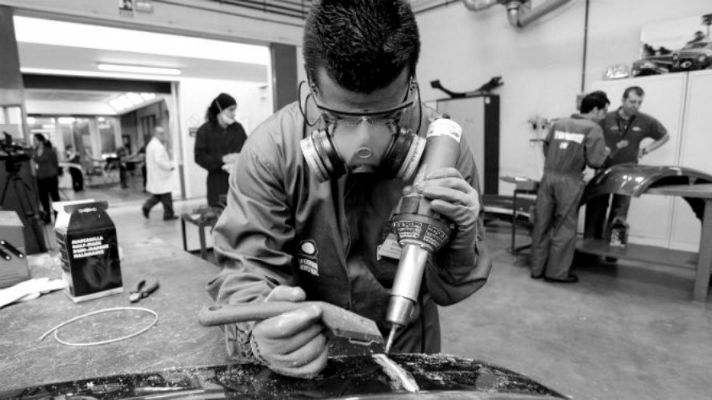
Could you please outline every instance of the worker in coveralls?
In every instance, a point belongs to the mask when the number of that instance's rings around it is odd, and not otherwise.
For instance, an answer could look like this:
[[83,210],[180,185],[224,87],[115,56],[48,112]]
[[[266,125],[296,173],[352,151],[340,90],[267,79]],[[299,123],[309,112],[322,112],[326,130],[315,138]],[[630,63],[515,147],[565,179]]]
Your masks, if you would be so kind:
[[602,130],[599,124],[606,114],[609,101],[604,92],[595,92],[585,96],[581,102],[580,113],[555,121],[552,125],[544,142],[543,148],[545,156],[544,172],[538,191],[535,209],[531,263],[531,277],[535,279],[543,278],[550,282],[573,283],[578,281],[577,276],[569,272],[575,249],[579,202],[585,187],[583,172],[586,165],[595,168],[602,165],[610,152],[606,146]]
[[[406,0],[324,0],[315,2],[305,24],[303,48],[309,95],[279,110],[251,133],[240,153],[240,167],[231,171],[227,206],[214,228],[213,239],[222,271],[207,287],[215,302],[234,304],[313,300],[324,301],[373,320],[385,335],[391,325],[384,319],[401,251],[392,236],[390,216],[407,186],[429,198],[431,208],[452,221],[457,227],[448,244],[428,259],[412,322],[398,331],[391,352],[439,353],[440,349],[440,329],[437,305],[450,305],[466,298],[485,284],[490,267],[483,240],[475,159],[463,136],[454,168],[437,168],[427,174],[422,184],[397,177],[418,152],[418,138],[424,138],[435,112],[421,104],[415,74],[420,42],[415,17]],[[344,354],[326,334],[319,306],[306,306],[257,322],[242,322],[225,326],[227,353],[237,359],[261,363],[279,374],[302,378],[316,377],[326,365],[327,355]]]

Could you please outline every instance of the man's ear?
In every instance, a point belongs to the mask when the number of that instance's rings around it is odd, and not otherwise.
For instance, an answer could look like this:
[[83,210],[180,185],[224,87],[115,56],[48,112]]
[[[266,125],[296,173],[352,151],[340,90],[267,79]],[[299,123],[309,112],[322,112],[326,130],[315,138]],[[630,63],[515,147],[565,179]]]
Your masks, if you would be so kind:
[[315,95],[318,94],[319,90],[315,80],[313,80],[311,76],[308,75],[307,77],[307,81],[311,92]]
[[318,87],[316,83],[316,81],[305,64],[304,65],[303,67],[305,72],[306,77],[309,87],[313,94],[317,94],[318,92]]

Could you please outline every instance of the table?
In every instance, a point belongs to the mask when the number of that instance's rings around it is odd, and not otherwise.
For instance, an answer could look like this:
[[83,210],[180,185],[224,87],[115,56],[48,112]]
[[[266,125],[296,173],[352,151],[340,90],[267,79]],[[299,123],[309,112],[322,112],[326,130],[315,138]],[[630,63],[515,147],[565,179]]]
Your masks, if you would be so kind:
[[513,192],[513,207],[512,214],[511,237],[511,243],[509,251],[516,256],[518,253],[531,247],[533,243],[529,243],[524,245],[516,246],[516,240],[517,220],[520,215],[530,215],[529,219],[531,220],[530,211],[526,205],[527,204],[533,204],[536,202],[526,203],[524,205],[517,203],[518,196],[525,195],[536,196],[538,192],[538,185],[533,189],[522,189],[516,188]]
[[[205,289],[206,283],[220,272],[218,268],[160,240],[152,240],[136,243],[120,243],[123,253],[121,264],[124,293],[75,304],[61,291],[44,295],[35,300],[8,306],[0,310],[0,388],[7,389],[39,385],[45,383],[90,378],[109,375],[155,371],[166,368],[221,364],[228,362],[222,331],[218,328],[204,328],[197,322],[197,315],[201,307],[212,302]],[[71,318],[91,311],[118,306],[134,306],[148,308],[158,313],[159,319],[157,325],[140,335],[120,342],[92,347],[70,347],[58,343],[50,336],[40,343],[37,339],[49,329]],[[120,319],[117,314],[106,314],[67,326],[60,331],[60,337],[69,340],[82,336],[83,340],[107,339],[136,331],[152,320],[148,314],[131,312]],[[137,303],[130,303],[127,297],[140,280],[148,277],[158,278],[161,286],[155,293]],[[34,266],[30,270],[33,277],[47,276],[57,278],[62,273],[58,264],[50,267]]]
[[511,242],[509,252],[516,255],[523,250],[530,248],[532,245],[531,243],[519,246],[516,246],[516,240],[517,220],[520,215],[527,215],[531,221],[531,217],[529,207],[535,203],[535,199],[522,203],[517,201],[519,196],[523,195],[536,198],[538,191],[539,182],[525,177],[520,177],[502,176],[499,180],[514,184],[515,188],[513,192],[512,209]]
[[183,213],[181,216],[181,230],[182,234],[183,248],[185,251],[189,251],[187,247],[186,226],[186,222],[190,224],[198,226],[198,230],[200,245],[200,255],[202,259],[207,259],[207,252],[205,230],[207,228],[212,228],[217,221],[218,217],[214,214],[192,213]]
[[696,270],[693,291],[693,300],[703,302],[707,300],[710,281],[710,273],[712,269],[712,184],[697,184],[695,185],[674,185],[657,187],[647,190],[644,194],[679,196],[686,198],[698,198],[704,200],[704,212],[699,249],[697,253],[645,245],[629,244],[623,247],[610,247],[607,242],[602,240],[586,239],[579,240],[576,248],[583,252],[605,256],[638,260],[658,264],[684,267]]

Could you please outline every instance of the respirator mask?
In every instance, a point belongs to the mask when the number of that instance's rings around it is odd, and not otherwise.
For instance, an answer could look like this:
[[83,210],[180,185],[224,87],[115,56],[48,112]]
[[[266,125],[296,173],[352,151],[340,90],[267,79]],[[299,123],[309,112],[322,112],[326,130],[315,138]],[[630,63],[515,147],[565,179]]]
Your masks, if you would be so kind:
[[221,122],[226,126],[231,125],[237,121],[234,116],[236,105],[223,109],[220,104],[216,99],[215,104],[218,110],[217,119]]
[[224,125],[228,126],[231,125],[236,122],[236,119],[224,112],[220,112],[222,113],[218,114],[218,118],[222,121]]
[[316,98],[314,85],[306,101],[312,98],[320,116],[316,122],[306,124],[317,127],[300,142],[303,155],[310,169],[320,182],[338,178],[346,173],[375,173],[382,177],[408,180],[415,172],[425,147],[425,139],[418,136],[421,116],[419,111],[417,118],[417,127],[415,131],[406,126],[415,121],[414,109],[421,104],[417,95],[417,84],[412,80],[401,104],[388,109],[359,113],[335,110],[319,103]]

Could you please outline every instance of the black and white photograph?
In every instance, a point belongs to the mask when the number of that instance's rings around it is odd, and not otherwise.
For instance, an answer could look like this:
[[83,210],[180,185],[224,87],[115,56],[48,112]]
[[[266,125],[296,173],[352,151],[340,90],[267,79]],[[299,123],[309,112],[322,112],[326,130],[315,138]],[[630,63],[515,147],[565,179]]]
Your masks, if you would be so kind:
[[237,399],[712,400],[712,161],[712,3],[706,0],[65,0],[0,0],[0,355],[0,400],[76,399]]

